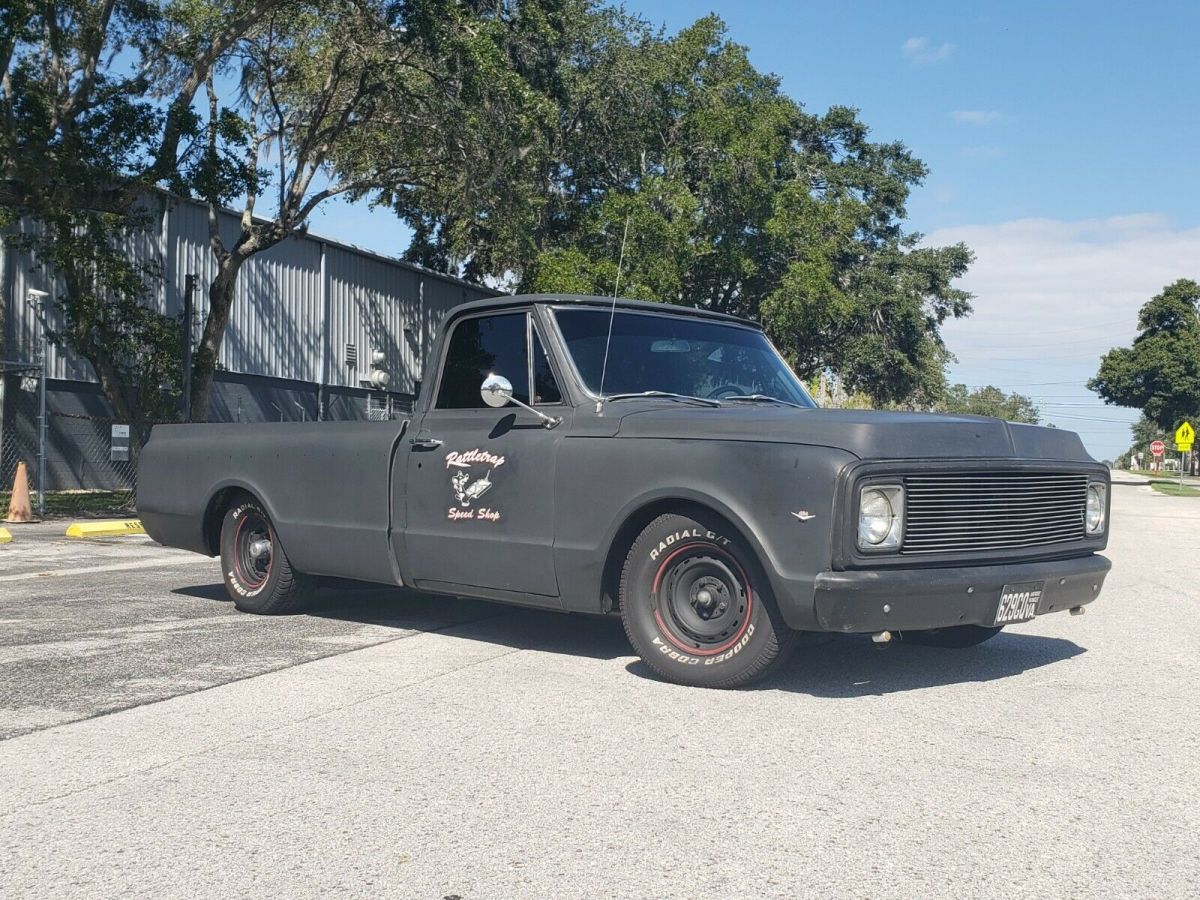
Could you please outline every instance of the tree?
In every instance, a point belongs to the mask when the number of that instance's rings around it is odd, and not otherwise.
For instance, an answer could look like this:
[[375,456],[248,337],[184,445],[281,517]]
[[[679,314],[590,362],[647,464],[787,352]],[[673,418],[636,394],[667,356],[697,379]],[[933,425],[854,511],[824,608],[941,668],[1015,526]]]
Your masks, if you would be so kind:
[[1142,409],[1146,422],[1164,432],[1173,432],[1183,420],[1200,418],[1200,283],[1180,278],[1141,307],[1138,320],[1139,333],[1131,347],[1114,349],[1102,357],[1098,373],[1087,385],[1108,404]]
[[945,396],[936,406],[937,411],[948,413],[987,416],[1020,423],[1037,424],[1040,416],[1039,410],[1029,397],[1015,392],[1008,394],[996,387],[990,385],[970,391],[965,384],[954,384],[947,389]]
[[[247,259],[306,229],[309,218],[321,203],[343,194],[359,198],[386,188],[390,198],[430,184],[468,200],[477,195],[476,182],[509,182],[508,162],[518,157],[523,131],[544,102],[513,64],[509,51],[515,35],[552,30],[539,0],[503,4],[416,0],[400,5],[374,0],[324,0],[271,13],[231,50],[241,65],[240,89],[233,104],[222,106],[214,78],[209,77],[205,151],[192,168],[183,173],[179,190],[191,189],[209,204],[210,244],[218,262],[193,378],[192,420],[206,419],[212,375],[232,309],[238,274]],[[240,200],[241,213],[237,238],[226,243],[219,227],[219,207]],[[275,203],[270,218],[256,218],[263,200]]]
[[1149,468],[1152,460],[1150,445],[1154,440],[1162,440],[1167,443],[1171,436],[1143,416],[1129,428],[1133,441],[1128,451],[1122,456],[1120,460],[1132,461],[1134,454],[1140,451],[1143,455],[1143,464],[1145,468]]
[[[210,244],[218,263],[193,372],[192,418],[206,419],[212,375],[230,317],[238,276],[246,260],[304,229],[317,205],[341,193],[358,198],[384,186],[394,193],[433,185],[469,200],[486,192],[485,185],[516,183],[525,127],[550,107],[528,83],[554,64],[539,55],[562,21],[560,0],[407,0],[130,0],[6,4],[0,20],[0,116],[4,116],[0,163],[0,212],[9,221],[25,218],[38,228],[21,239],[50,264],[67,288],[58,299],[65,324],[52,335],[90,361],[118,417],[165,416],[176,403],[182,373],[167,363],[180,355],[180,323],[154,312],[146,301],[158,273],[129,263],[121,247],[147,223],[139,202],[157,186],[207,201],[210,208]],[[218,225],[220,207],[234,204],[241,208],[238,233],[227,242]]]
[[59,0],[43,3],[7,3],[0,14],[0,214],[9,224],[24,218],[34,226],[4,240],[33,250],[65,288],[55,296],[57,325],[49,335],[90,362],[116,415],[128,421],[162,415],[174,404],[170,392],[178,390],[179,323],[154,312],[145,301],[158,272],[152,267],[131,264],[121,243],[135,239],[149,218],[143,201],[146,191],[174,177],[197,129],[192,102],[214,67],[233,44],[283,0],[102,0]]
[[[781,90],[778,79],[755,70],[744,48],[726,40],[722,21],[709,15],[669,39],[622,13],[594,11],[572,18],[572,28],[555,51],[570,63],[557,69],[547,91],[556,97],[557,114],[524,159],[537,187],[529,204],[496,195],[474,213],[456,210],[451,197],[396,207],[418,230],[413,254],[426,264],[469,259],[464,271],[474,275],[509,276],[518,289],[609,294],[620,280],[622,294],[724,311],[759,319],[802,377],[829,368],[851,389],[865,391],[877,402],[931,402],[942,393],[947,355],[938,330],[945,319],[970,313],[969,295],[951,286],[972,261],[967,247],[926,248],[902,226],[908,192],[924,178],[926,169],[901,143],[874,143],[853,109],[835,107],[823,115],[808,114]],[[626,223],[629,235],[621,273],[617,272]],[[412,208],[444,211],[415,220]]]

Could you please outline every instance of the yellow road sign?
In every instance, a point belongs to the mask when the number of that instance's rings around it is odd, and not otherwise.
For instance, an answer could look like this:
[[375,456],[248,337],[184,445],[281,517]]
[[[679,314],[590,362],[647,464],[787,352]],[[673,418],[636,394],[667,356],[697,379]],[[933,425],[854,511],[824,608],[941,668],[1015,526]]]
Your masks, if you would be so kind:
[[1185,421],[1176,431],[1174,435],[1175,444],[1192,444],[1195,438],[1195,431],[1190,422]]

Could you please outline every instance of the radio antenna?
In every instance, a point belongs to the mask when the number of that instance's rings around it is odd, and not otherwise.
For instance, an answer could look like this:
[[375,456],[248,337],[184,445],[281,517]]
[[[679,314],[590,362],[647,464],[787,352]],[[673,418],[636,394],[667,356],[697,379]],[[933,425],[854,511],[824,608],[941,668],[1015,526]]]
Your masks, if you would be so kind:
[[623,260],[629,228],[630,218],[627,214],[624,227],[622,240],[619,253],[618,270],[616,274],[609,321],[602,367],[602,371],[599,388],[599,397],[596,404],[596,413],[599,414],[602,410],[604,399],[604,385],[609,354],[617,299],[619,292],[619,287],[623,266]]

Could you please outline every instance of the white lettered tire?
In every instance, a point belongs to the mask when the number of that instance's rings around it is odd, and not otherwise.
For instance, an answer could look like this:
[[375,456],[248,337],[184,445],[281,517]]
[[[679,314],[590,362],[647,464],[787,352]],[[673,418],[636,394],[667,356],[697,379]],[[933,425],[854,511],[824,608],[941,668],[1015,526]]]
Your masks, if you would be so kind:
[[280,614],[292,612],[299,608],[307,598],[311,579],[292,568],[268,514],[257,500],[247,497],[241,499],[226,511],[222,525],[220,543],[222,570],[227,592],[239,610],[259,614]]
[[730,689],[745,685],[765,676],[773,666],[785,658],[794,634],[781,619],[760,566],[741,540],[716,518],[701,522],[700,517],[666,513],[648,524],[629,550],[621,576],[620,597],[622,619],[629,640],[646,665],[666,680],[685,685]]

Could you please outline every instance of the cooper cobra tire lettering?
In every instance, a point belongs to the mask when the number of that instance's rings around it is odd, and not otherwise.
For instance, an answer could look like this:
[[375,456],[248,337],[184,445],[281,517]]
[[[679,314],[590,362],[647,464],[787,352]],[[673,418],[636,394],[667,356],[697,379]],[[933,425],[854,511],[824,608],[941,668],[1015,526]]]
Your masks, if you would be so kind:
[[718,656],[709,658],[705,660],[705,665],[718,665],[731,659],[749,642],[755,630],[752,622],[748,627],[747,632],[733,648]]
[[[306,601],[311,591],[312,583],[309,577],[293,569],[265,508],[255,500],[242,500],[225,512],[220,537],[220,551],[223,579],[228,593],[238,610],[260,614],[276,614],[294,611]],[[256,577],[249,586],[240,572],[246,560],[239,561],[239,549],[236,545],[240,524],[243,519],[250,523],[250,527],[260,527],[271,544],[269,563],[260,581]]]
[[250,598],[257,596],[263,590],[262,586],[253,590],[248,590],[243,586],[232,569],[225,573],[227,586],[243,597]]
[[671,659],[681,662],[688,665],[698,665],[701,661],[699,658],[693,657],[679,652],[667,644],[663,643],[659,637],[655,636],[653,640],[659,652]]

